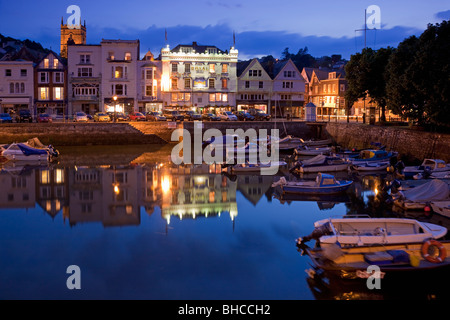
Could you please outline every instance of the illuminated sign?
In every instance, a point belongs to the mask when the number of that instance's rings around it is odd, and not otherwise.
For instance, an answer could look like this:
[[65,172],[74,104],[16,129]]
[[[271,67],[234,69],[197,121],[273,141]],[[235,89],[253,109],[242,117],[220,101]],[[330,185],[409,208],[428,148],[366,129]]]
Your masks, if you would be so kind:
[[206,79],[194,79],[194,88],[198,88],[199,89],[208,87],[206,85]]

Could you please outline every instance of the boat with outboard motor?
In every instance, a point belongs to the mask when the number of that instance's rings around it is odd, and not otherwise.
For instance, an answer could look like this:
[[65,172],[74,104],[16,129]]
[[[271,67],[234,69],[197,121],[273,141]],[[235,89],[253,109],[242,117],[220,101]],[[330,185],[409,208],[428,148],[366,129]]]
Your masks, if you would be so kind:
[[45,146],[36,138],[27,141],[23,143],[16,143],[6,144],[1,146],[1,156],[5,157],[8,161],[46,161],[50,162],[59,156],[59,151],[55,149],[52,145]]

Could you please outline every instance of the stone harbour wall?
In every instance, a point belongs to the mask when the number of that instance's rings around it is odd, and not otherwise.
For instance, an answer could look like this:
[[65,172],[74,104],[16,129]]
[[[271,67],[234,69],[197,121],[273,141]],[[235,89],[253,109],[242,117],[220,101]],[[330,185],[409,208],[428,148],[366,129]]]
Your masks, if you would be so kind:
[[165,144],[170,141],[170,137],[173,129],[168,127],[168,123],[157,123],[153,122],[137,123],[128,123],[30,123],[26,123],[0,124],[0,143],[4,144],[14,142],[23,142],[29,139],[36,137],[44,144],[52,144],[55,146],[74,146],[97,145],[117,145],[140,144]]
[[325,128],[325,134],[327,134],[338,144],[347,148],[369,148],[371,142],[378,142],[386,146],[387,150],[397,151],[405,159],[421,161],[426,158],[441,159],[450,163],[450,134],[433,133],[422,131],[418,131],[407,128],[391,127],[385,127],[373,125],[349,123],[340,123],[328,122]]

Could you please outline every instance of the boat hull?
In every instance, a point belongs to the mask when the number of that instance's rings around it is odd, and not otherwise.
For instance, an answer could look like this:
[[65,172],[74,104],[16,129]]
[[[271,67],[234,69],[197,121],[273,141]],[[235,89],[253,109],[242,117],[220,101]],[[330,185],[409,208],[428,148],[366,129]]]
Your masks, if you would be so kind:
[[342,193],[348,190],[352,184],[352,181],[340,181],[340,185],[334,186],[319,186],[315,187],[315,186],[289,185],[282,185],[283,192],[288,193],[296,194],[315,195],[324,195],[337,194]]
[[319,172],[332,172],[348,170],[350,164],[346,163],[344,164],[335,164],[329,165],[309,166],[302,166],[298,169],[300,173]]

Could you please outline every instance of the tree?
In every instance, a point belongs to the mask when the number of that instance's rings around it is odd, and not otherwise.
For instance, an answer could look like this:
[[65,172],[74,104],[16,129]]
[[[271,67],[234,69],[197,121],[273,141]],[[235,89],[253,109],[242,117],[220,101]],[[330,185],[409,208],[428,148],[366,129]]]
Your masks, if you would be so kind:
[[386,76],[387,94],[389,106],[395,113],[407,116],[419,124],[434,127],[449,127],[450,119],[450,63],[449,59],[450,53],[450,24],[448,20],[434,25],[429,24],[427,28],[419,37],[410,37],[401,42],[389,60]]
[[289,49],[287,46],[283,51],[282,53],[281,60],[286,60],[290,59],[292,55],[289,53]]
[[346,98],[350,106],[360,98],[370,97],[370,102],[376,102],[381,109],[381,121],[385,121],[385,112],[387,101],[386,96],[385,73],[386,68],[389,58],[393,51],[393,48],[387,47],[389,48],[381,48],[376,51],[370,48],[363,49],[362,52],[351,56],[349,63],[345,66],[348,89],[346,93]]

